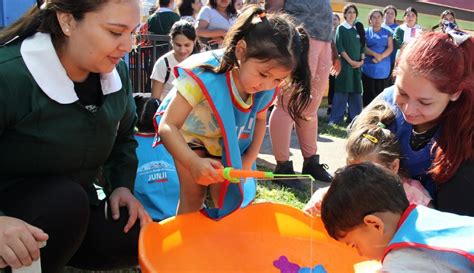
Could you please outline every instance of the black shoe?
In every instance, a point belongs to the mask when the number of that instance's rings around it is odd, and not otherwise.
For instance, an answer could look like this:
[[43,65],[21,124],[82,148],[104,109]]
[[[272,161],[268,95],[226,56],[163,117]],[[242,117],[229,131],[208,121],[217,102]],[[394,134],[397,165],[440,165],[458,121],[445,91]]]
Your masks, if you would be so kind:
[[302,172],[302,174],[309,174],[315,179],[319,181],[327,182],[331,182],[333,178],[331,174],[327,172],[328,166],[325,164],[320,164],[319,161],[319,155],[314,155],[309,158],[304,160]]
[[330,116],[332,111],[332,109],[330,105],[327,109],[326,114],[328,116]]
[[[305,187],[302,181],[298,179],[284,179],[278,178],[280,179],[274,180],[274,183],[290,188],[299,190],[303,190],[306,188]],[[277,163],[277,164],[273,173],[276,175],[281,174],[295,174],[292,161],[286,161],[282,163]]]

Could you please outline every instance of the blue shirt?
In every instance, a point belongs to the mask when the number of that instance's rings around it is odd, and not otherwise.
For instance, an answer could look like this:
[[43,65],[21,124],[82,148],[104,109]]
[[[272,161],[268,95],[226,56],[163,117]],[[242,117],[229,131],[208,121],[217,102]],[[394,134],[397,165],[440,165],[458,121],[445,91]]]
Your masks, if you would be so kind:
[[[371,61],[375,58],[372,56],[366,55],[362,69],[362,72],[367,76],[374,79],[383,79],[387,78],[390,74],[391,63],[390,62],[390,58],[385,58],[377,63]],[[388,46],[388,41],[391,36],[392,38],[392,32],[384,28],[380,28],[379,32],[375,32],[371,26],[365,30],[366,36],[366,43],[368,48],[375,52],[380,54],[384,52]]]
[[[396,23],[392,23],[394,24],[387,25],[384,23],[383,22],[382,27],[392,31],[392,36],[395,31],[395,30],[399,25]],[[391,64],[393,67],[397,53],[398,47],[397,49],[395,44],[394,42],[393,49],[393,50],[390,56]]]

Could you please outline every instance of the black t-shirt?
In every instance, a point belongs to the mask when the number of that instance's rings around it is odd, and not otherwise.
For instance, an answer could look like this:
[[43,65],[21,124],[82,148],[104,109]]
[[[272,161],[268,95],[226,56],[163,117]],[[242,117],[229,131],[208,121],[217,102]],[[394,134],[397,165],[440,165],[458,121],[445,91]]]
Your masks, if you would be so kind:
[[102,104],[102,100],[103,96],[101,83],[100,80],[100,75],[97,73],[90,73],[86,80],[83,82],[74,82],[74,88],[77,95],[81,104],[88,110],[95,113]]
[[410,138],[410,146],[412,150],[417,151],[421,149],[427,145],[433,137],[436,132],[437,131],[439,126],[436,126],[424,132],[420,133],[418,133],[413,130],[412,130]]

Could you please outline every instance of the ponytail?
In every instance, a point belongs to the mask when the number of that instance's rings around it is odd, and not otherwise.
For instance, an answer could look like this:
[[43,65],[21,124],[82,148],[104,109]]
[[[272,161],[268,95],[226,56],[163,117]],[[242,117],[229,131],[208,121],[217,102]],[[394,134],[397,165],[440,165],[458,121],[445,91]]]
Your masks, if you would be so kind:
[[64,43],[66,38],[58,21],[57,16],[58,11],[72,14],[76,21],[80,21],[84,18],[84,14],[92,11],[99,10],[103,5],[109,1],[103,0],[49,0],[43,1],[37,0],[36,6],[27,11],[23,16],[10,26],[0,31],[0,47],[8,44],[14,41],[21,41],[28,37],[33,35],[37,32],[49,33],[56,48]]
[[36,6],[30,9],[19,19],[10,26],[0,31],[0,46],[6,45],[16,40],[20,41],[27,37],[31,36],[36,32],[39,27],[41,23],[41,13],[39,8]]
[[309,58],[309,49],[310,43],[308,33],[301,27],[297,27],[297,35],[293,36],[295,51],[299,53],[294,55],[300,56],[298,63],[292,74],[292,80],[290,86],[292,94],[290,97],[288,105],[288,113],[293,120],[304,119],[301,115],[311,100],[311,77],[308,58]]
[[238,42],[246,37],[246,36],[255,25],[259,23],[263,23],[268,20],[265,15],[265,11],[257,5],[251,5],[244,9],[238,18],[225,37],[223,45],[225,49],[224,53],[220,62],[220,65],[215,67],[210,65],[201,65],[200,67],[207,71],[211,71],[215,73],[224,73],[231,70],[238,65],[238,61],[235,54],[235,50]]

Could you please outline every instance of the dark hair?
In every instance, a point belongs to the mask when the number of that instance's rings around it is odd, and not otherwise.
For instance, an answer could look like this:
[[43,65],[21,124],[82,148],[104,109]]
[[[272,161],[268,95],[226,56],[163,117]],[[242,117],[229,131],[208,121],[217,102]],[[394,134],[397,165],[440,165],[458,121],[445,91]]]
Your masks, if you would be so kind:
[[333,17],[337,17],[340,22],[340,17],[337,13],[333,13]]
[[176,22],[175,22],[171,28],[170,30],[170,34],[169,35],[171,40],[172,40],[178,35],[184,35],[186,38],[195,42],[194,45],[193,53],[198,53],[200,49],[199,47],[199,43],[196,42],[197,36],[196,31],[193,25],[189,22],[185,20],[180,20]]
[[[226,9],[226,11],[229,16],[229,17],[233,17],[237,15],[237,12],[234,6],[234,0],[231,1],[231,2]],[[214,9],[217,9],[217,0],[209,0],[208,4]]]
[[138,119],[136,126],[139,132],[146,133],[151,133],[155,132],[154,122],[153,119],[156,112],[161,102],[159,99],[149,97],[147,98],[138,95],[134,97]]
[[427,32],[405,46],[402,50],[397,61],[396,66],[402,61],[406,61],[412,73],[426,78],[441,92],[451,95],[461,91],[461,96],[455,101],[450,101],[437,122],[442,125],[439,134],[433,145],[434,157],[431,169],[429,171],[435,181],[439,183],[448,181],[456,172],[462,163],[474,159],[474,153],[474,53],[474,38],[469,38],[460,45],[456,45],[447,33]]
[[388,170],[372,163],[367,162],[365,163],[350,165],[337,170],[330,187],[322,201],[321,208],[321,218],[329,235],[337,240],[344,237],[346,233],[363,224],[364,218],[367,215],[379,212],[389,212],[402,214],[408,208],[409,204],[403,187],[398,176],[392,173]]
[[196,41],[197,36],[196,31],[193,25],[189,22],[185,20],[179,20],[174,23],[171,28],[170,31],[169,35],[171,39],[175,38],[179,34],[183,35],[190,40],[195,41]]
[[171,0],[159,0],[159,6],[162,7],[166,7],[170,4]]
[[405,10],[404,14],[404,18],[409,12],[413,12],[416,16],[417,17],[418,17],[418,13],[417,13],[416,9],[412,8],[414,7],[409,7]]
[[178,5],[178,9],[180,16],[193,16],[194,14],[194,9],[192,8],[192,4],[196,1],[201,1],[199,0],[181,0],[181,1]]
[[345,19],[347,17],[345,16],[349,9],[352,8],[354,9],[356,13],[356,18],[359,14],[357,7],[353,4],[346,4],[343,9],[343,15]]
[[396,18],[397,14],[397,10],[396,7],[392,5],[390,5],[386,6],[383,10],[383,14],[385,15],[388,10],[391,9],[394,11],[395,15]]
[[383,12],[379,9],[373,9],[369,12],[368,17],[368,24],[371,25],[372,25],[371,18],[375,13],[379,13],[381,16],[382,18],[383,16]]
[[90,12],[98,10],[106,3],[111,0],[48,0],[42,9],[39,8],[39,3],[26,12],[23,16],[10,26],[1,31],[0,32],[0,46],[14,39],[16,39],[20,41],[28,37],[33,35],[37,32],[49,33],[55,46],[60,46],[64,43],[65,36],[57,19],[56,12],[64,12],[71,13],[76,21],[80,21],[84,18],[84,14]]
[[372,154],[376,154],[378,159],[382,161],[384,166],[389,167],[393,161],[400,158],[400,149],[396,135],[386,128],[395,120],[395,116],[389,105],[384,102],[380,102],[372,105],[361,113],[353,123],[348,138],[346,146],[348,161],[353,161],[359,158]]
[[450,15],[452,15],[453,19],[454,17],[454,21],[456,24],[455,18],[455,14],[453,10],[449,9],[446,10],[445,10],[441,13],[440,17],[441,21],[445,16]]
[[225,51],[219,66],[217,67],[207,66],[203,66],[204,69],[211,70],[216,73],[223,73],[231,70],[239,64],[235,55],[236,44],[242,39],[247,43],[245,59],[254,58],[263,61],[276,61],[280,66],[292,68],[292,80],[285,92],[292,92],[288,105],[288,111],[292,119],[301,118],[301,114],[310,101],[310,92],[311,88],[308,62],[309,40],[308,35],[304,29],[296,25],[292,17],[283,13],[266,13],[256,5],[249,5],[242,12],[225,37],[224,43]]
[[362,48],[364,48],[366,44],[365,29],[364,25],[359,21],[356,21],[354,25],[355,28],[360,38],[359,39],[361,47]]

